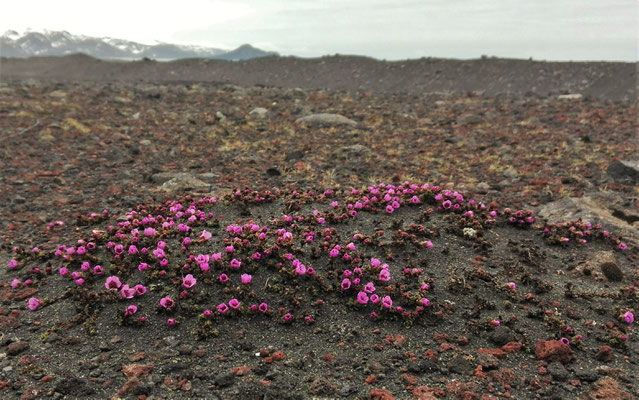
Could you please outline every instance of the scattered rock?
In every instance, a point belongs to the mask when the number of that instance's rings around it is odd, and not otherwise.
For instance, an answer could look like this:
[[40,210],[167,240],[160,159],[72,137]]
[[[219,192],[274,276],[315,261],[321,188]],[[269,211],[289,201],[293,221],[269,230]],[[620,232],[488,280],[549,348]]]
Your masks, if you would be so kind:
[[218,387],[222,388],[230,386],[234,383],[235,375],[236,377],[235,373],[231,372],[225,372],[217,375],[214,379],[215,382]]
[[603,228],[611,232],[614,232],[622,235],[627,243],[639,244],[639,230],[627,221],[636,217],[639,221],[639,216],[629,210],[629,207],[625,207],[625,212],[623,216],[619,213],[618,209],[624,208],[625,201],[617,195],[610,193],[593,192],[587,194],[580,198],[572,197],[559,200],[549,203],[537,208],[536,212],[542,218],[551,223],[564,222],[580,219],[585,222],[590,222],[594,224],[601,224]]
[[600,265],[600,268],[604,276],[610,281],[614,282],[618,282],[622,281],[624,276],[623,272],[618,265],[612,262],[605,262]]
[[12,343],[8,345],[7,350],[7,354],[13,356],[18,354],[29,349],[30,346],[28,342],[24,341],[18,341]]
[[553,378],[555,380],[560,381],[564,381],[569,378],[569,373],[561,362],[552,362],[547,366],[547,370]]
[[482,366],[482,370],[485,371],[498,368],[499,366],[499,362],[498,358],[491,354],[487,353],[483,353],[478,356],[477,360],[478,364]]
[[457,123],[460,125],[472,125],[479,124],[483,121],[481,117],[477,115],[472,114],[470,115],[466,115],[461,117],[457,119]]
[[211,185],[199,179],[193,175],[189,173],[177,173],[173,178],[165,182],[161,187],[162,190],[168,192],[184,192],[188,191],[203,192],[209,192],[211,189]]
[[325,126],[337,126],[344,125],[355,126],[358,124],[355,121],[338,114],[324,113],[317,114],[313,114],[300,118],[295,121],[298,124],[318,125]]
[[605,377],[592,384],[589,391],[580,397],[580,400],[598,400],[605,399],[626,400],[630,400],[634,398],[632,394],[622,389],[619,383],[613,378],[609,377]]
[[490,189],[491,188],[489,184],[485,182],[481,181],[483,182],[479,182],[476,187],[476,190],[478,194],[486,194]]
[[604,346],[601,346],[596,354],[595,358],[600,361],[607,362],[612,361],[614,357],[614,353],[611,347],[606,345],[602,345]]
[[581,100],[583,97],[583,95],[579,93],[575,93],[573,94],[567,94],[559,95],[557,98],[560,100]]
[[154,365],[151,363],[147,364],[130,364],[122,366],[122,371],[127,378],[145,376],[149,374],[154,368]]
[[514,342],[517,340],[515,335],[512,330],[508,326],[501,325],[494,328],[491,333],[489,339],[490,337],[491,342],[499,346],[504,345],[509,342]]
[[368,147],[358,144],[348,146],[344,146],[337,149],[332,155],[339,160],[345,160],[352,161],[362,159],[372,154],[372,151]]
[[509,167],[505,170],[503,172],[503,176],[510,179],[515,179],[520,176],[517,170],[517,169],[511,166],[512,167]]
[[321,377],[317,377],[310,383],[309,393],[313,395],[329,395],[334,394],[337,389],[337,385],[325,378]]
[[368,396],[370,400],[394,400],[394,398],[392,394],[389,390],[385,389],[374,388],[372,389],[371,389]]
[[607,176],[619,183],[634,184],[639,184],[639,161],[630,161],[618,160],[609,165],[607,172]]
[[268,117],[268,110],[264,108],[260,107],[257,107],[250,111],[249,114],[251,116],[258,119],[264,119]]
[[550,362],[558,361],[565,364],[573,361],[575,357],[570,346],[564,344],[558,340],[539,340],[535,347],[535,354],[538,359]]

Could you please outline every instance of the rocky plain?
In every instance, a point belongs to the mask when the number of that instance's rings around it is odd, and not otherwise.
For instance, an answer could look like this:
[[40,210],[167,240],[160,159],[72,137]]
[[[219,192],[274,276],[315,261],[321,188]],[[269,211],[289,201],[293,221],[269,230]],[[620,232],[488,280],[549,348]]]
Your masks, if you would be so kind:
[[282,57],[236,62],[198,60],[106,62],[79,55],[59,58],[0,59],[0,397],[29,399],[98,398],[308,399],[635,399],[639,393],[635,377],[639,375],[637,326],[639,273],[639,153],[636,63],[555,63],[487,58],[469,61],[428,59],[392,63],[343,55],[310,60]]

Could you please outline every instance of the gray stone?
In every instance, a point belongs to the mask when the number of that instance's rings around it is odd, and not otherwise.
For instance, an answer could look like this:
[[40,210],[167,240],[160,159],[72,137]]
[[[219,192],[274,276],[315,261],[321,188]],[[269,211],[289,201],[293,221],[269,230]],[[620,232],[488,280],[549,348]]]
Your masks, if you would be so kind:
[[561,362],[553,362],[548,365],[547,369],[550,374],[553,378],[555,380],[560,381],[564,381],[568,378],[569,374],[569,373]]
[[352,160],[356,159],[359,160],[366,157],[371,155],[372,151],[368,147],[358,144],[355,145],[339,147],[333,154],[334,157],[340,160]]
[[490,334],[490,338],[491,342],[499,346],[501,346],[509,342],[518,341],[513,331],[509,327],[501,325],[494,328]]
[[589,222],[593,224],[601,224],[603,228],[613,233],[621,234],[627,243],[639,244],[639,213],[632,211],[629,207],[625,206],[626,202],[615,193],[591,192],[579,198],[572,197],[559,200],[537,207],[536,211],[539,216],[551,223],[564,222],[580,219],[584,222]]
[[338,126],[342,125],[355,126],[358,124],[355,121],[338,114],[324,113],[317,114],[313,114],[297,119],[296,122],[298,124],[319,125],[328,126]]
[[162,184],[174,178],[177,174],[177,172],[171,171],[167,172],[162,172],[154,174],[153,174],[151,178],[154,183],[158,184]]
[[177,173],[173,178],[169,180],[162,184],[161,189],[167,192],[196,191],[194,192],[209,192],[211,188],[211,185],[199,179],[193,175],[189,173]]
[[253,109],[253,110],[249,112],[249,115],[258,119],[264,119],[268,117],[268,110],[264,108],[260,107],[258,107]]
[[639,184],[639,161],[629,161],[619,160],[614,162],[608,167],[607,171],[607,175],[616,182],[630,184]]
[[583,95],[578,93],[573,93],[575,94],[567,94],[559,95],[557,98],[560,100],[581,100],[583,97]]
[[503,175],[504,176],[510,179],[514,179],[518,177],[519,175],[518,170],[511,166],[504,170]]

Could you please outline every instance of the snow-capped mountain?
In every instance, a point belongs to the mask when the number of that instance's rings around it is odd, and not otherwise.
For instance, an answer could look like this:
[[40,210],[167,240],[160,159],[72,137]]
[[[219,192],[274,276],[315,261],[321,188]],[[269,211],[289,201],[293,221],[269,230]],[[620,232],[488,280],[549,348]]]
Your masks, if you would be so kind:
[[0,38],[0,56],[5,57],[60,56],[71,54],[83,53],[93,57],[104,59],[117,59],[126,60],[147,58],[159,60],[167,60],[187,58],[203,58],[233,60],[242,60],[273,55],[278,53],[264,51],[248,45],[241,46],[237,49],[230,51],[221,49],[163,43],[148,45],[126,40],[111,38],[101,38],[70,34],[65,31],[48,31],[38,32],[29,30],[22,34],[9,29]]

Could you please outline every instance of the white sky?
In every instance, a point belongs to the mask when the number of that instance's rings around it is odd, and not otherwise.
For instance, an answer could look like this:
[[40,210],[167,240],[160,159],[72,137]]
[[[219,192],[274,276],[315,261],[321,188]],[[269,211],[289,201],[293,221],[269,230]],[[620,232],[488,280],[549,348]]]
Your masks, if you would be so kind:
[[0,34],[9,29],[22,32],[28,28],[36,30],[66,30],[73,34],[114,37],[151,44],[157,41],[232,49],[244,43],[283,54],[311,57],[337,53],[366,55],[382,59],[397,59],[427,57],[475,58],[482,55],[553,60],[616,60],[637,61],[639,25],[638,0],[338,0],[240,0],[233,1],[207,0],[170,1],[160,0],[113,0],[96,2],[84,0],[15,0],[2,3],[0,15]]

